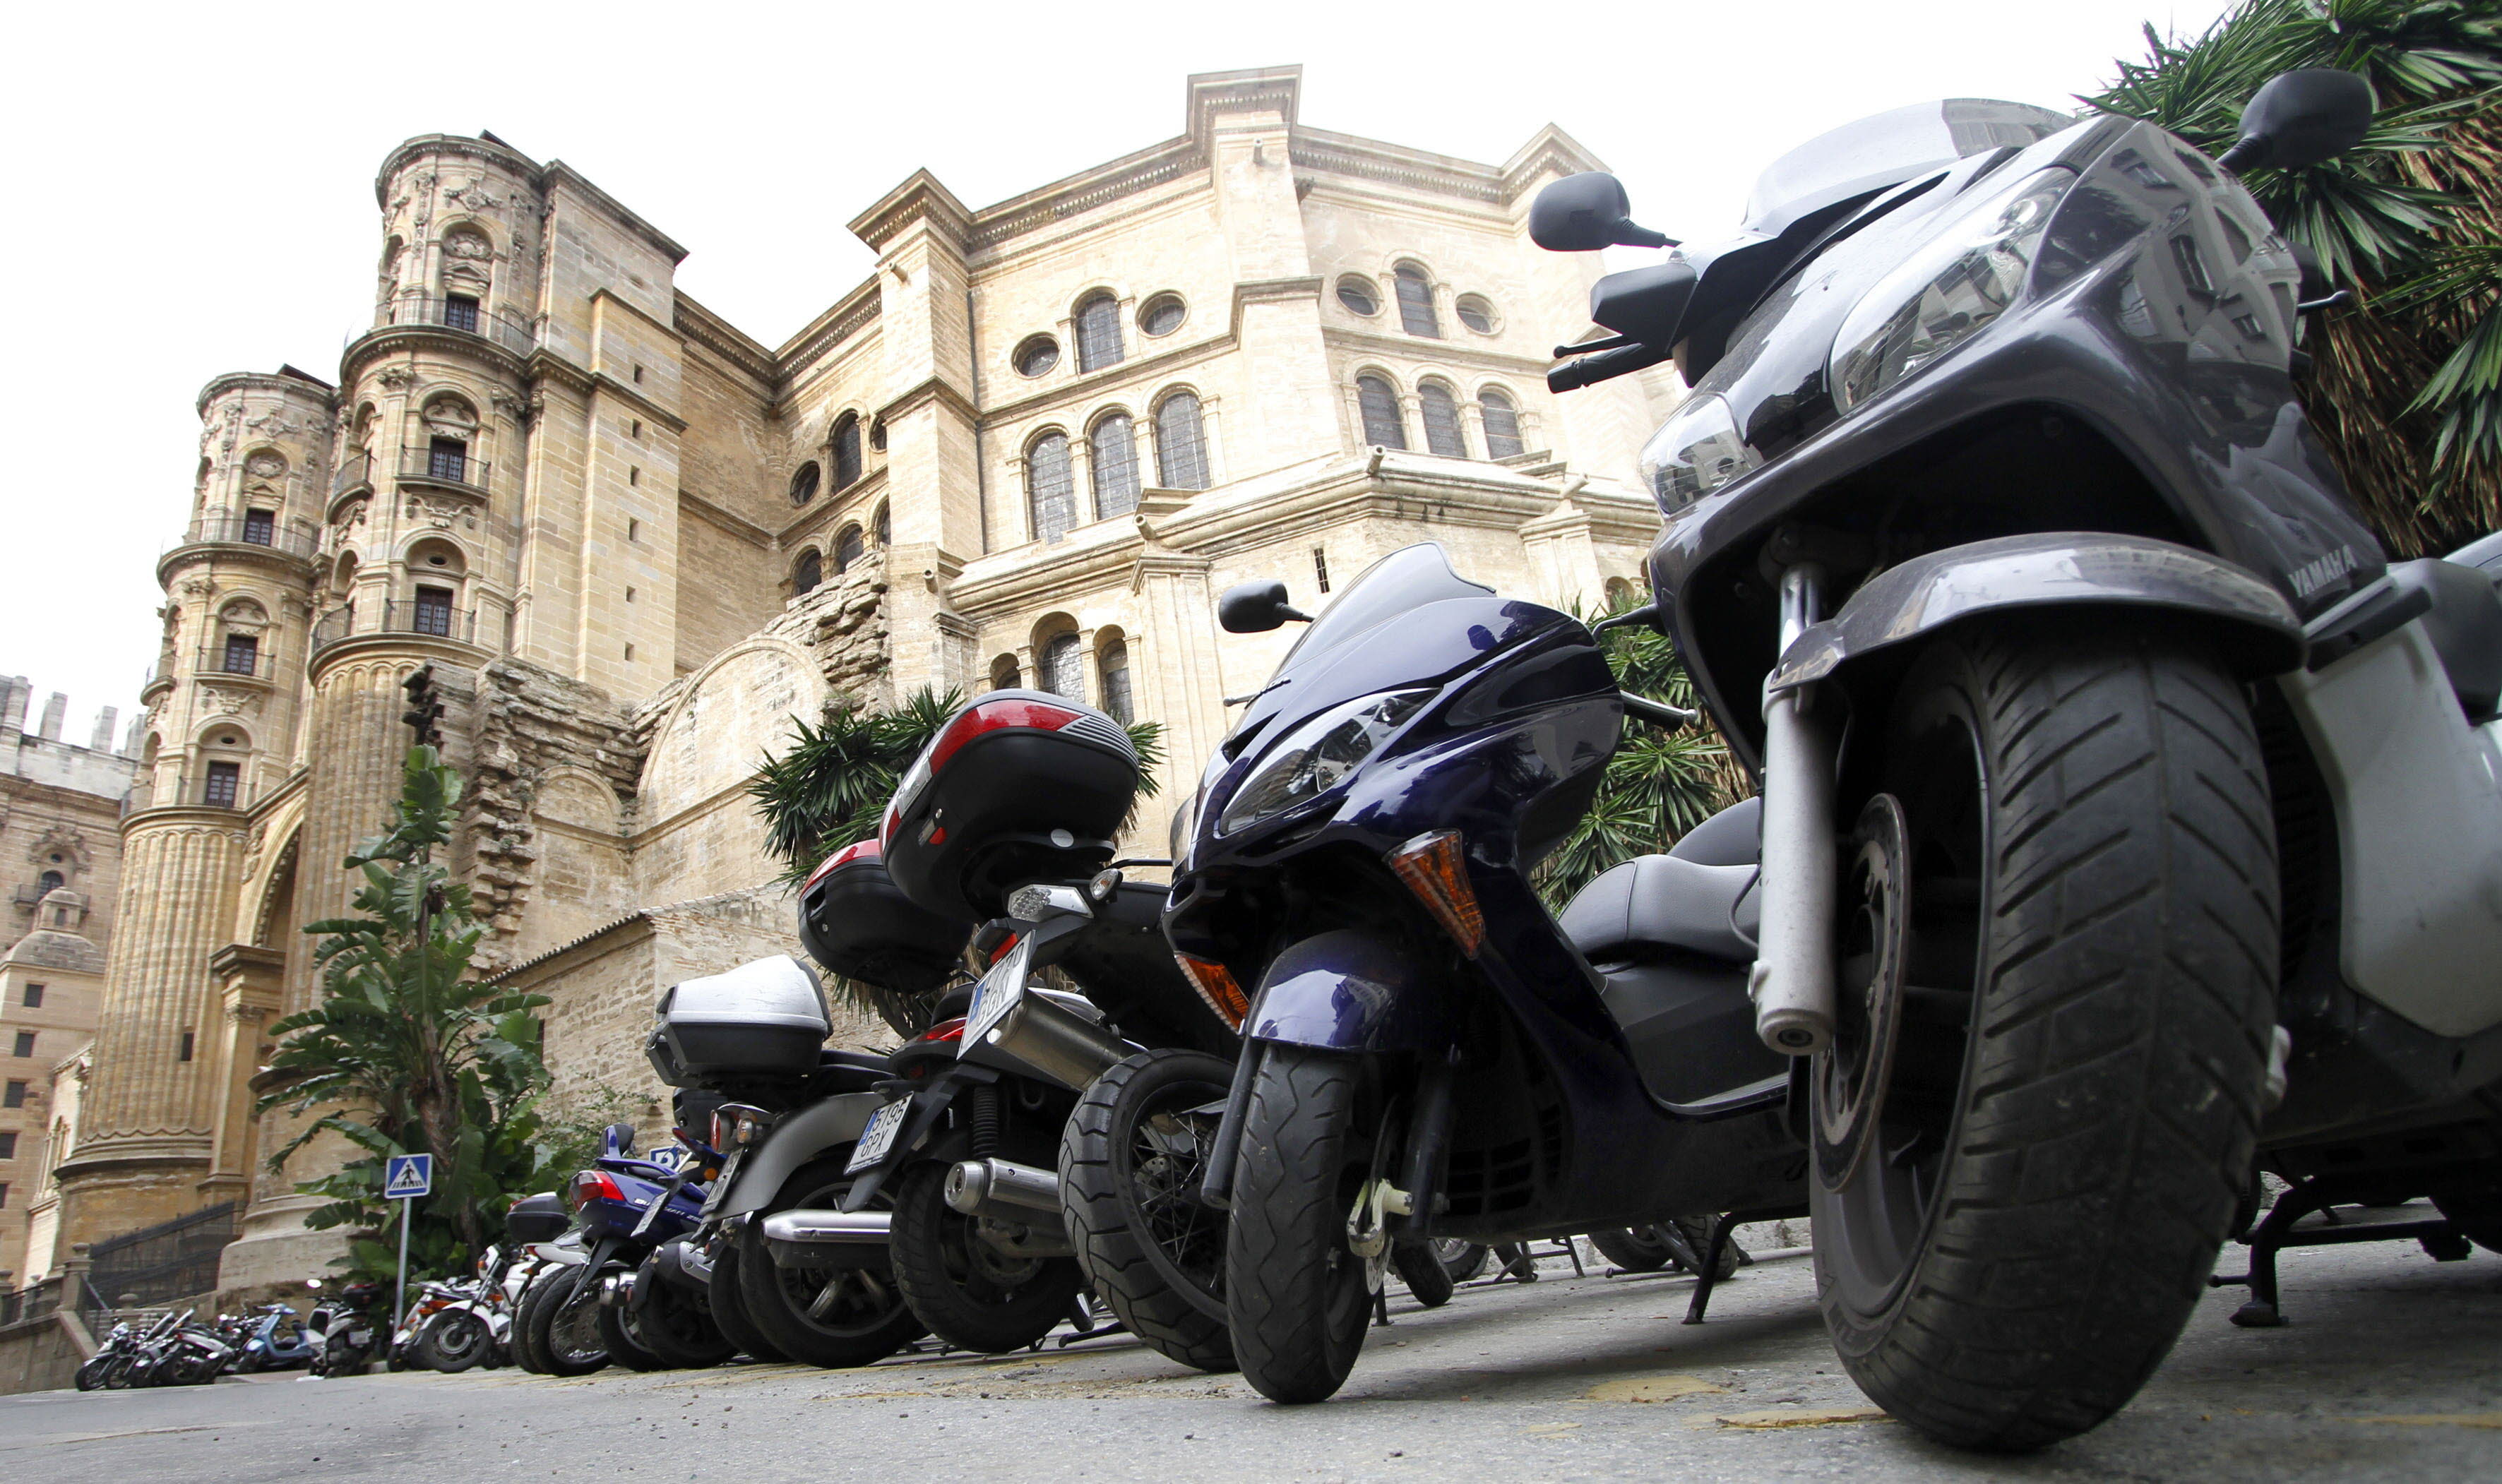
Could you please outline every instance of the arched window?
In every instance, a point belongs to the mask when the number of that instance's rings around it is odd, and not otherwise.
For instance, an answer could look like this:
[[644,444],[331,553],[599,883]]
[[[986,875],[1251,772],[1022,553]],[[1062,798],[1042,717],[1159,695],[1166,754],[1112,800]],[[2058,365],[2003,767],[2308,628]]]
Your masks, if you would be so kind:
[[838,574],[844,573],[864,555],[865,544],[862,527],[856,523],[844,527],[837,537],[834,552],[834,571]]
[[1082,653],[1079,637],[1074,632],[1065,632],[1046,642],[1037,657],[1037,666],[1041,688],[1057,694],[1082,702],[1084,698]]
[[793,576],[794,595],[803,595],[815,590],[823,581],[822,559],[818,551],[812,548],[803,552],[795,566]]
[[1075,510],[1067,437],[1053,431],[1036,440],[1028,450],[1026,473],[1032,538],[1052,543],[1061,539],[1076,524]]
[[839,491],[860,480],[862,468],[861,424],[857,415],[847,413],[836,422],[832,437],[833,488]]
[[881,501],[876,508],[872,522],[872,528],[875,540],[880,547],[892,545],[891,508],[887,502]]
[[1118,305],[1111,293],[1099,292],[1083,301],[1074,313],[1079,372],[1089,372],[1120,363],[1124,358]]
[[65,886],[65,877],[61,871],[48,869],[39,876],[38,889],[38,897]]
[[1021,686],[1022,680],[1018,659],[1012,655],[1002,655],[996,658],[991,666],[990,687],[994,690],[1017,689]]
[[1467,452],[1456,399],[1450,388],[1441,383],[1428,381],[1418,387],[1418,400],[1428,452],[1437,455],[1465,458]]
[[1101,709],[1118,722],[1127,725],[1134,720],[1131,671],[1126,643],[1116,637],[1101,648],[1099,658],[1101,688]]
[[870,450],[881,453],[886,452],[888,445],[887,429],[882,418],[872,420],[869,429],[868,438]]
[[1408,447],[1395,390],[1386,379],[1367,374],[1358,378],[1357,388],[1365,439],[1368,444],[1402,451]]
[[1412,264],[1403,264],[1394,273],[1394,288],[1403,329],[1410,334],[1431,338],[1441,338],[1431,284],[1422,268]]
[[795,469],[789,488],[790,498],[795,505],[805,505],[813,499],[819,490],[821,480],[821,468],[813,459]]
[[1501,389],[1490,388],[1480,393],[1479,404],[1483,423],[1487,455],[1490,459],[1502,459],[1516,456],[1525,452],[1516,407],[1509,395]]
[[1132,419],[1126,413],[1112,413],[1096,422],[1091,439],[1092,481],[1097,519],[1110,519],[1135,510],[1140,487]]
[[1167,395],[1156,408],[1155,415],[1160,486],[1166,489],[1195,490],[1207,489],[1210,479],[1200,400],[1193,393],[1184,389]]

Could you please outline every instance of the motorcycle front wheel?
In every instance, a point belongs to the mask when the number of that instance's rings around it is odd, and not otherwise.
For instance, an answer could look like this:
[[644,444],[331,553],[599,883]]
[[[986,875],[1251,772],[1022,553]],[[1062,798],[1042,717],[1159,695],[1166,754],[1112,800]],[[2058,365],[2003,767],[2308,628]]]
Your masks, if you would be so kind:
[[1363,1064],[1357,1058],[1284,1043],[1246,1048],[1262,1058],[1242,1123],[1228,1231],[1227,1294],[1230,1332],[1241,1372],[1266,1398],[1290,1404],[1324,1400],[1342,1387],[1360,1352],[1369,1315],[1370,1285],[1366,1263],[1347,1245],[1347,1218],[1369,1176],[1370,1144],[1358,1128]]
[[715,1258],[708,1285],[711,1314],[718,1328],[736,1352],[742,1352],[761,1363],[788,1363],[792,1358],[771,1342],[749,1316],[740,1290],[740,1245],[735,1239],[723,1241]]
[[473,1312],[454,1309],[441,1312],[429,1318],[412,1344],[418,1364],[446,1374],[458,1373],[481,1364],[492,1347],[491,1334],[485,1320]]
[[950,1165],[940,1161],[924,1161],[906,1169],[896,1188],[890,1255],[896,1277],[915,1316],[935,1335],[961,1348],[996,1355],[1021,1349],[1041,1338],[1071,1313],[1073,1302],[1085,1280],[1075,1261],[1065,1257],[1021,1258],[1002,1251],[979,1235],[975,1219],[947,1206],[943,1189]]
[[580,1268],[567,1266],[531,1285],[516,1322],[516,1333],[527,1347],[538,1373],[566,1377],[590,1374],[605,1366],[610,1359],[599,1334],[596,1282],[585,1283],[579,1296],[574,1291]]
[[1200,1052],[1160,1048],[1137,1054],[1114,1065],[1087,1089],[1065,1129],[1059,1164],[1065,1219],[1086,1279],[1123,1324],[1152,1349],[1184,1365],[1211,1372],[1234,1369],[1224,1302],[1225,1219],[1200,1194],[1206,1160],[1233,1072],[1232,1063]]
[[[2250,1166],[2275,1001],[2279,893],[2269,791],[2248,705],[2234,679],[2202,647],[2074,622],[1966,631],[1937,641],[1909,671],[1893,703],[1881,778],[1900,810],[1908,936],[1890,1067],[1856,1164],[1809,1178],[1819,1305],[1850,1377],[1890,1413],[1944,1443],[2001,1452],[2039,1448],[2090,1429],[2127,1402],[2168,1352],[2203,1293]],[[1884,959],[1844,960],[1843,1022],[1886,992],[1853,984],[1847,964]],[[1831,1118],[1829,1064],[1813,1077],[1818,1130],[1851,1123]]]
[[736,1348],[717,1324],[704,1296],[660,1277],[656,1259],[647,1257],[638,1271],[631,1305],[637,1339],[663,1364],[672,1368],[708,1368],[727,1360]]
[[601,1344],[611,1361],[629,1369],[640,1371],[653,1371],[670,1368],[669,1364],[653,1350],[646,1340],[639,1316],[624,1301],[598,1302],[596,1322]]

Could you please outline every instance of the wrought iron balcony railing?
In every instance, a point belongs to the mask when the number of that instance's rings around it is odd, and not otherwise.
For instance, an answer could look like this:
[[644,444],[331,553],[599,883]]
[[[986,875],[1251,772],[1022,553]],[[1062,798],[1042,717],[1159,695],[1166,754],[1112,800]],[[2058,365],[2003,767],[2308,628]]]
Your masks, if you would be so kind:
[[313,556],[320,535],[311,523],[295,519],[281,523],[272,513],[254,511],[241,514],[221,514],[198,518],[189,523],[175,547],[209,544],[261,547],[301,558]]
[[490,463],[471,456],[465,451],[437,447],[422,448],[411,446],[402,448],[397,473],[400,479],[451,485],[484,493],[489,489]]
[[377,634],[413,634],[474,642],[476,612],[428,601],[389,600],[381,605],[380,615],[366,613],[354,606],[335,609],[321,617],[312,627],[310,652],[316,654],[346,639]]
[[370,453],[359,451],[349,455],[342,462],[332,483],[330,495],[334,498],[361,486],[370,487],[372,480],[373,459]]
[[518,355],[527,355],[534,348],[535,336],[524,320],[505,310],[489,311],[475,300],[457,296],[404,295],[391,300],[386,308],[385,321],[368,334],[389,326],[425,325],[453,329],[486,338]]

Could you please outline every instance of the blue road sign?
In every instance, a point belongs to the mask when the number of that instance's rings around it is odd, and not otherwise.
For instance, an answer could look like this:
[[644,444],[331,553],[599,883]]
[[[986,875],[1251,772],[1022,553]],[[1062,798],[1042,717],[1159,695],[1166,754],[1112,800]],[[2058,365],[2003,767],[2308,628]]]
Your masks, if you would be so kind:
[[431,1154],[388,1155],[384,1194],[386,1198],[401,1199],[424,1197],[430,1193],[432,1158]]

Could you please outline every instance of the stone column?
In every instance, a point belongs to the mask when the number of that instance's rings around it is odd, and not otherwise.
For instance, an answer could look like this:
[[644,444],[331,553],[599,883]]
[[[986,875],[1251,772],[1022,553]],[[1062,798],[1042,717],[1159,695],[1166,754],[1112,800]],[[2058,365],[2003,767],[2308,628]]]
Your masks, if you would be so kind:
[[1169,551],[1151,543],[1139,561],[1132,584],[1140,623],[1129,639],[1133,703],[1138,720],[1162,723],[1166,763],[1161,792],[1142,812],[1134,837],[1139,854],[1161,855],[1173,812],[1187,803],[1201,767],[1224,733],[1223,681],[1218,662],[1207,557]]
[[[242,816],[235,810],[176,805],[134,812],[124,824],[116,928],[99,1010],[93,1080],[82,1100],[78,1148],[60,1169],[62,1240],[87,1243],[186,1214],[195,1207],[195,1184],[208,1167],[212,1136],[208,1062],[197,1057],[215,1011],[209,979],[209,957],[226,936],[235,868],[244,841]],[[192,1037],[193,1061],[181,1060],[186,1033]]]

